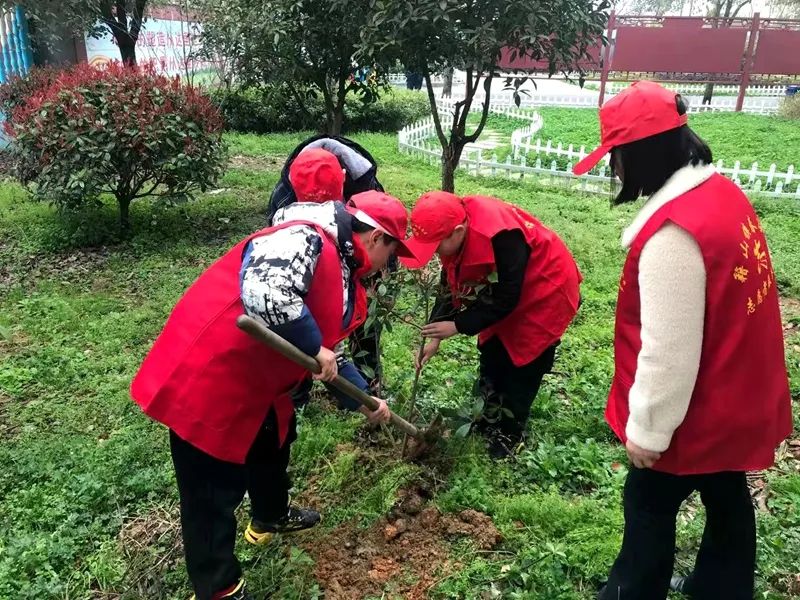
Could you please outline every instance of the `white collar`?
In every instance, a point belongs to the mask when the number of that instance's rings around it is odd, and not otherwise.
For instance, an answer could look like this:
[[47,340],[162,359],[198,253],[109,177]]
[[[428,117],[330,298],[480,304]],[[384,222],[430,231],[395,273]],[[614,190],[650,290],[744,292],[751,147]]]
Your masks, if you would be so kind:
[[717,169],[712,165],[701,164],[696,166],[688,165],[676,171],[658,191],[651,196],[636,216],[630,226],[625,229],[622,236],[622,244],[623,248],[629,248],[640,231],[657,211],[673,200],[702,184],[715,174]]

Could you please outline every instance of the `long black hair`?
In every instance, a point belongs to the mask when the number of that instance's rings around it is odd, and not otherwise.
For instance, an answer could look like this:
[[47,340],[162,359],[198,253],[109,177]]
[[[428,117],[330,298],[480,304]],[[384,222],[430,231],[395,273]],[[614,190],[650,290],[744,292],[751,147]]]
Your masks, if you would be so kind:
[[[612,151],[612,168],[622,181],[622,189],[613,201],[615,205],[636,200],[641,196],[650,196],[662,187],[676,171],[688,165],[709,164],[713,162],[712,152],[707,144],[686,125],[634,142],[616,147]],[[676,95],[676,110],[681,116],[687,113],[687,106],[680,95]]]

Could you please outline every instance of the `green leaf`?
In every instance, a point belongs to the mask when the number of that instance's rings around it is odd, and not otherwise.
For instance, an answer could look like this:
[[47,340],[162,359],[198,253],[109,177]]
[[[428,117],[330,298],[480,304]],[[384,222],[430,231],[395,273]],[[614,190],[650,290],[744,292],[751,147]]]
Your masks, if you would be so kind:
[[484,398],[479,396],[474,400],[472,408],[472,413],[473,421],[476,421],[482,416],[485,404]]
[[458,438],[463,438],[467,436],[472,426],[471,421],[462,425],[455,431],[454,436]]

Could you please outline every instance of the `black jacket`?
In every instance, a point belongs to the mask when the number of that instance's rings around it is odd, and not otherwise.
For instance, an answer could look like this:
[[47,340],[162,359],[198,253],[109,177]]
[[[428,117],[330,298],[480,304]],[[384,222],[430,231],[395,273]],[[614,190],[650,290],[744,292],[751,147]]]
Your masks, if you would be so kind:
[[282,170],[281,177],[271,195],[267,212],[267,224],[271,225],[276,212],[297,200],[289,180],[289,169],[292,163],[302,150],[309,146],[320,147],[330,151],[336,155],[346,172],[344,191],[344,201],[348,200],[352,195],[369,190],[385,191],[376,176],[377,164],[369,152],[360,145],[350,139],[338,136],[329,136],[324,134],[309,138],[296,147],[287,160]]

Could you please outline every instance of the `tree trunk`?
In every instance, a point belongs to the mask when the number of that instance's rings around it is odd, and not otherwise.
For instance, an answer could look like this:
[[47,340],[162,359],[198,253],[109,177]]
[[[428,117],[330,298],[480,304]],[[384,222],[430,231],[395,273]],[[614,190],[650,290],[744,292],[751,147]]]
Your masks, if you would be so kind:
[[137,64],[136,54],[135,41],[131,39],[130,35],[126,33],[118,35],[115,36],[117,41],[121,56],[123,65],[132,66]]
[[127,234],[130,230],[129,210],[131,199],[129,198],[117,198],[119,207],[119,222],[121,235]]
[[332,126],[329,131],[329,135],[341,136],[344,118],[344,110],[347,93],[347,80],[350,73],[344,72],[340,74],[336,94],[336,102],[333,108],[333,115]]
[[328,83],[324,78],[320,78],[320,80],[317,84],[322,93],[325,107],[326,118],[325,133],[332,135],[335,128],[336,114],[336,110],[330,88],[328,87]]
[[136,45],[142,25],[148,0],[136,0],[132,7],[132,11],[129,20],[128,7],[125,0],[106,0],[99,5],[102,19],[112,34],[120,50],[121,59],[123,64],[131,66],[136,64]]
[[453,67],[448,67],[450,68],[445,69],[443,76],[444,79],[443,84],[442,98],[450,98],[452,95],[452,90],[454,71]]
[[714,83],[708,83],[705,87],[702,103],[704,105],[708,104],[709,105],[711,104],[713,93],[714,87]]
[[343,107],[337,107],[334,112],[332,123],[330,127],[328,133],[331,135],[337,136],[341,135],[343,123],[344,116],[344,112]]
[[463,150],[463,143],[459,142],[452,142],[447,148],[443,149],[442,158],[442,191],[455,193],[455,173],[459,163],[461,154]]

